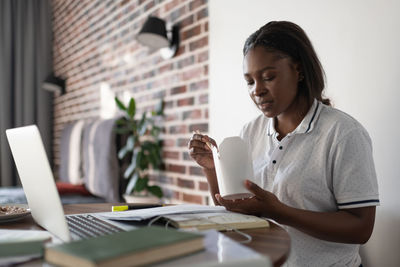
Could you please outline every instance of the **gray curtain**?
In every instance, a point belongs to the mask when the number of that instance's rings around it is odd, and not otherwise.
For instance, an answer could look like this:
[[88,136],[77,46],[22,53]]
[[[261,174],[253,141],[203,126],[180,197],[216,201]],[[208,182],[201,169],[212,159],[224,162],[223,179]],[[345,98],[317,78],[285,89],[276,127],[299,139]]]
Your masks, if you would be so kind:
[[42,82],[52,70],[52,51],[51,10],[49,0],[0,0],[0,157],[0,186],[9,186],[18,185],[19,181],[15,171],[15,167],[6,138],[5,129],[33,124],[37,124],[42,136],[48,156],[51,156],[52,126],[52,106],[53,94],[41,89]]

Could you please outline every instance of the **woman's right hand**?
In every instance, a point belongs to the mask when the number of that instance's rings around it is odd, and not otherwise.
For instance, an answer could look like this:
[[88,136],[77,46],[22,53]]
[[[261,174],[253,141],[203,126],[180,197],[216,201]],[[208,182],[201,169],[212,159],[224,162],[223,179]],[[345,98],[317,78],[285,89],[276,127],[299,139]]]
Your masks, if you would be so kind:
[[207,143],[209,143],[217,148],[217,145],[215,141],[211,138],[206,135],[203,135],[199,133],[194,133],[190,140],[188,144],[189,154],[200,166],[206,169],[214,169],[215,167],[213,159],[212,151],[211,149]]

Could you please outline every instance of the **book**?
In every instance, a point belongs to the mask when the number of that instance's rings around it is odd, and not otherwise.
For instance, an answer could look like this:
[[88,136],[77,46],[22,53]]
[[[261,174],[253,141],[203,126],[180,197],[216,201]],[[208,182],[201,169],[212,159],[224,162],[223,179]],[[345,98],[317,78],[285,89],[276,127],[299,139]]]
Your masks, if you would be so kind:
[[168,222],[168,223],[177,228],[185,229],[186,228],[195,228],[198,230],[206,230],[211,229],[220,230],[247,229],[269,227],[269,222],[265,219],[255,216],[225,211],[227,212],[214,213],[216,212],[210,213],[186,214],[165,215],[163,216]]
[[0,242],[0,266],[10,266],[28,261],[35,258],[39,258],[43,256],[44,242],[40,240],[34,240],[20,241],[13,240],[5,242],[6,241]]
[[153,226],[151,227],[142,227],[126,232],[121,232],[109,235],[46,247],[45,250],[45,260],[50,263],[62,266],[137,266],[146,265],[199,251],[204,249],[203,235],[197,233],[193,233],[178,231],[174,229],[167,229]]

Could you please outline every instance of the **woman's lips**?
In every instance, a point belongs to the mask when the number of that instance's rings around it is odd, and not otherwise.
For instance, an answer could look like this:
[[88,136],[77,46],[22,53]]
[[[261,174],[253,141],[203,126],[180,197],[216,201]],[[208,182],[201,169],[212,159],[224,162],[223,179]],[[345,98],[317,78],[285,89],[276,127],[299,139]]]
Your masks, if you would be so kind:
[[265,110],[271,109],[272,108],[273,102],[271,101],[266,101],[259,104],[260,109]]

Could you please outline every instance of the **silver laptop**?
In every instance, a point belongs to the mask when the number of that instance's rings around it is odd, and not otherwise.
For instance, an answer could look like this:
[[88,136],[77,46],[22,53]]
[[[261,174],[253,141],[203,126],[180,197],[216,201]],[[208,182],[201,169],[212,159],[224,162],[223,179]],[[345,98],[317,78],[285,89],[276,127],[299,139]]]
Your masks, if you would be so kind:
[[95,213],[65,216],[55,182],[42,141],[39,131],[36,125],[30,125],[6,130],[6,134],[17,169],[27,200],[33,218],[38,224],[63,241],[67,242],[74,240],[102,235],[120,231],[134,229],[134,226],[120,222],[108,220],[100,217]]

